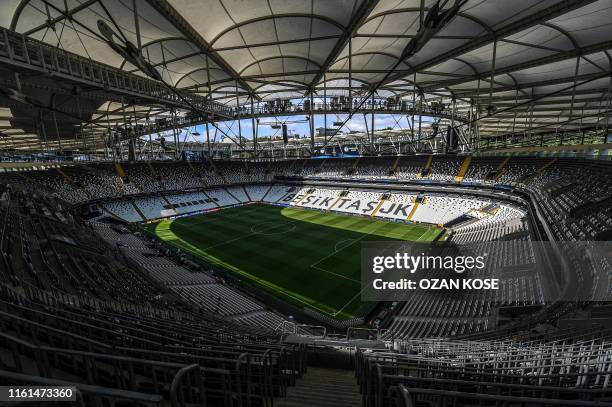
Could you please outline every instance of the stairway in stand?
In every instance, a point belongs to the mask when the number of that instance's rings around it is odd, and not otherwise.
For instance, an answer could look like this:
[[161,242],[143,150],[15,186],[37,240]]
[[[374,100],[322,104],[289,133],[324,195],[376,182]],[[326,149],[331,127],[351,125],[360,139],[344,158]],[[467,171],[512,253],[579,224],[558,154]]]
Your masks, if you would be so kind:
[[360,407],[362,404],[362,399],[353,371],[347,370],[309,367],[307,372],[302,379],[297,382],[295,386],[288,389],[286,398],[276,399],[274,403],[274,407]]

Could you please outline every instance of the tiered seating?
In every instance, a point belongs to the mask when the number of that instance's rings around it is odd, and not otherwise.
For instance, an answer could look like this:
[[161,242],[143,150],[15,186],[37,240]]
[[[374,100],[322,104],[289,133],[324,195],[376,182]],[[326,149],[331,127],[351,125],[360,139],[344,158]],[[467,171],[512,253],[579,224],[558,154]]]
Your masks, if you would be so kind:
[[523,232],[527,233],[527,227],[524,222],[524,220],[518,219],[508,222],[491,223],[486,221],[482,222],[476,222],[459,228],[453,229],[453,236],[452,241],[458,243],[464,243],[481,242],[500,239],[507,235],[516,234]]
[[202,192],[195,192],[188,194],[174,194],[165,196],[167,201],[172,205],[178,213],[184,213],[197,212],[217,207],[216,203]]
[[[122,180],[108,164],[68,167],[61,170],[31,171],[18,175],[3,174],[3,178],[18,182],[31,191],[49,191],[73,204],[95,199],[105,199],[100,205],[110,213],[130,222],[142,221],[141,213],[148,219],[158,218],[170,208],[181,214],[255,201],[275,203],[287,196],[285,204],[399,221],[410,221],[449,226],[451,242],[463,244],[496,241],[528,242],[531,238],[525,208],[488,198],[425,192],[419,194],[418,207],[416,192],[368,192],[365,185],[349,189],[326,187],[292,187],[273,179],[275,175],[297,175],[334,179],[343,178],[406,181],[432,180],[455,185],[455,178],[462,160],[455,157],[435,156],[408,156],[404,157],[366,157],[359,159],[292,160],[273,162],[222,161],[193,163],[137,163],[123,165],[127,175]],[[510,185],[526,197],[528,193],[546,219],[554,237],[560,240],[592,240],[601,238],[612,229],[612,215],[609,203],[612,174],[609,164],[575,160],[523,157],[476,157],[472,161],[463,182]],[[71,256],[50,238],[51,234],[70,236],[61,226],[69,217],[54,200],[47,205],[47,196],[29,204],[27,199],[3,209],[5,220],[3,246],[5,273],[11,281],[22,281],[40,288],[60,288],[69,292],[83,293],[96,290],[95,295],[112,297],[112,286],[100,290],[94,276],[108,272],[94,262],[98,257],[85,255]],[[432,298],[417,296],[397,309],[387,323],[400,336],[456,335],[470,331],[478,332],[495,326],[494,318],[497,312],[484,303],[505,306],[509,304],[540,305],[539,282],[515,275],[494,298],[455,298],[442,309]],[[220,285],[208,275],[193,272],[171,260],[157,247],[144,246],[136,250],[121,249],[133,262],[166,287],[187,288],[184,292],[213,293],[232,289]],[[231,318],[255,321],[259,319],[278,320],[262,307],[252,309],[248,297],[246,304],[235,303],[226,311]],[[189,301],[212,312],[215,301]],[[429,161],[431,173],[423,172]],[[150,191],[148,195],[124,196]],[[312,197],[297,199],[309,192]],[[41,215],[31,220],[31,212]]]
[[[544,213],[557,237],[562,240],[597,240],[599,235],[612,230],[612,206],[605,200],[612,196],[610,192],[612,185],[610,179],[611,171],[608,165],[578,161],[579,166],[573,160],[559,160],[538,172],[530,179],[525,180],[521,185],[531,191],[537,198]],[[543,167],[547,164],[541,163],[539,167]]]
[[[366,157],[358,159],[291,160],[274,162],[246,162],[227,161],[188,163],[183,162],[122,164],[127,176],[121,178],[110,164],[64,166],[60,169],[21,172],[18,176],[3,173],[2,177],[24,185],[34,191],[50,191],[63,200],[75,204],[94,199],[106,199],[141,193],[151,193],[255,182],[272,182],[275,176],[312,176],[328,178],[348,177],[356,179],[389,179],[405,181],[431,180],[453,184],[462,159],[455,157],[433,155],[428,174],[425,170],[429,156],[385,157]],[[548,219],[556,238],[564,240],[586,240],[604,238],[612,229],[612,216],[610,202],[610,168],[608,164],[576,159],[554,159],[527,157],[474,157],[462,182],[485,185],[503,184],[530,191]],[[142,219],[128,200],[123,203],[105,204],[106,209],[129,221]],[[166,203],[153,198],[139,203],[148,218],[157,218]],[[439,223],[449,219],[437,217],[427,211],[427,204],[423,204],[414,215],[417,221]],[[249,200],[239,188],[236,199],[225,196],[221,206]],[[273,203],[280,198],[275,193],[280,191],[274,186],[265,200]],[[192,211],[206,209],[207,205],[203,204]],[[396,163],[398,167],[391,173]]]
[[[280,316],[265,310],[263,306],[234,290],[220,283],[210,273],[197,270],[191,270],[181,263],[181,258],[173,259],[172,254],[162,247],[154,240],[149,240],[130,233],[120,233],[105,224],[94,222],[93,226],[100,235],[108,242],[117,246],[124,255],[139,266],[154,279],[175,292],[184,299],[216,315],[221,315],[256,326],[264,327],[274,330],[283,320]],[[246,313],[249,317],[245,318]]]
[[151,164],[151,168],[154,175],[158,180],[162,189],[160,190],[180,190],[197,188],[202,186],[202,181],[194,172],[192,168],[186,163],[174,163],[155,164]]
[[471,197],[461,198],[447,196],[427,195],[424,202],[419,205],[412,218],[412,220],[419,222],[444,225],[464,214],[468,214],[480,219],[477,224],[492,223],[504,223],[510,219],[519,219],[524,216],[524,212],[507,206],[502,205],[494,214],[483,213],[479,210],[490,203],[489,202]]
[[355,171],[351,176],[356,178],[375,179],[383,179],[388,178],[392,175],[391,172],[395,159],[393,158],[364,157],[360,159]]
[[335,159],[331,158],[323,161],[321,166],[315,172],[314,176],[327,177],[342,177],[343,175],[347,175],[349,171],[352,167],[355,159]]
[[370,203],[375,203],[379,201],[380,197],[380,193],[367,191],[351,191],[341,198],[347,199],[345,202],[339,202],[332,210],[343,212],[359,215],[366,216],[370,215],[375,208],[375,204],[367,204]]
[[216,165],[223,175],[224,180],[231,184],[239,184],[259,182],[271,182],[274,176],[268,172],[269,163],[261,162],[255,162],[251,163],[243,162],[233,162],[230,161],[226,162],[221,162]]
[[240,203],[245,203],[250,201],[249,197],[242,186],[235,186],[233,187],[228,187],[227,190],[229,194],[233,197],[237,199]]
[[136,205],[148,220],[164,217],[163,211],[166,210],[167,202],[160,197],[154,195],[148,197],[138,198],[134,200],[135,205]]
[[137,164],[122,164],[130,183],[139,191],[147,193],[153,193],[164,189],[160,179],[152,171],[150,166],[145,163],[141,163]]
[[151,282],[129,267],[116,260],[109,247],[100,244],[88,228],[80,227],[64,216],[62,220],[49,216],[49,208],[53,202],[40,197],[13,191],[10,205],[4,209],[5,223],[3,231],[3,256],[7,270],[13,276],[6,280],[18,284],[25,284],[41,289],[83,295],[89,295],[99,298],[110,299],[127,298],[127,300],[141,303],[157,302],[156,297],[161,293]]
[[139,222],[143,220],[139,213],[131,202],[126,200],[121,200],[117,201],[112,201],[102,204],[103,209],[128,222]]
[[468,170],[463,180],[465,182],[477,182],[479,183],[492,182],[496,181],[495,177],[497,173],[497,169],[502,161],[496,157],[491,158],[487,157],[474,157]]
[[541,160],[527,157],[512,157],[500,171],[497,175],[496,179],[497,183],[513,185],[535,174],[538,168],[541,164]]
[[430,170],[430,174],[425,178],[428,178],[440,182],[453,182],[460,169],[462,162],[461,158],[451,157],[434,157],[431,164]]
[[270,185],[262,184],[264,185],[248,185],[244,187],[251,201],[256,202],[262,202],[267,193],[270,189]]
[[262,309],[261,305],[254,302],[225,286],[220,284],[206,284],[202,285],[190,285],[173,287],[173,290],[177,292],[182,297],[200,305],[204,308],[209,310],[214,314],[226,316],[241,314],[257,311]]
[[282,198],[288,193],[291,188],[285,185],[273,185],[267,193],[264,198],[263,197],[264,202],[274,203],[278,201]]
[[27,172],[27,178],[33,189],[40,189],[53,191],[57,197],[59,197],[63,200],[72,204],[82,202],[87,200],[90,198],[83,189],[79,188],[76,184],[68,182],[56,169],[51,169],[51,170]]
[[396,175],[397,179],[406,180],[416,179],[420,177],[421,171],[425,168],[427,160],[427,156],[412,156],[410,157],[401,157],[397,167],[395,177]]
[[231,205],[235,205],[241,202],[228,193],[226,189],[220,188],[215,188],[217,189],[208,190],[207,195],[214,199],[219,207],[222,207]]
[[389,219],[399,221],[405,221],[407,218],[406,213],[410,214],[413,208],[416,195],[406,194],[400,194],[394,193],[389,195],[389,199],[383,201],[375,215],[376,216],[385,219]]
[[304,370],[303,351],[298,347],[276,345],[268,340],[269,336],[262,336],[213,319],[197,318],[186,313],[156,314],[156,310],[137,312],[108,308],[108,304],[98,304],[103,308],[34,302],[20,296],[15,292],[3,288],[0,292],[0,381],[3,385],[66,383],[76,385],[86,402],[93,404],[123,402],[127,405],[141,404],[150,405],[169,404],[178,400],[191,404],[228,406],[239,405],[259,406],[271,403],[273,397],[281,396]]
[[504,338],[500,340],[488,341],[447,340],[425,339],[396,341],[395,346],[396,352],[369,350],[357,352],[356,372],[364,399],[364,406],[372,407],[385,406],[413,406],[448,405],[461,406],[523,405],[541,407],[554,405],[591,407],[605,405],[612,394],[610,386],[612,373],[612,343],[609,334],[587,335],[580,331],[558,338],[527,340]]
[[320,188],[315,189],[313,193],[308,192],[313,188],[303,188],[296,192],[296,196],[291,203],[292,206],[298,206],[308,208],[325,210],[330,208],[336,201],[342,191],[334,189]]

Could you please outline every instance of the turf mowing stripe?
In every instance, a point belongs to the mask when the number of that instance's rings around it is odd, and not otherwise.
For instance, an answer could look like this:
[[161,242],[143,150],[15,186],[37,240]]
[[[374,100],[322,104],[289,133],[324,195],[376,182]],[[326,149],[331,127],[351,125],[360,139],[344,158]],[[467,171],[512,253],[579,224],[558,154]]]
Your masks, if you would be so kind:
[[[199,216],[189,217],[159,223],[155,226],[148,225],[147,229],[169,243],[210,263],[247,279],[255,285],[289,302],[309,307],[332,317],[343,319],[355,316],[354,312],[365,310],[364,304],[356,300],[361,287],[355,286],[360,276],[360,245],[355,243],[363,239],[372,240],[421,240],[436,235],[436,230],[423,225],[411,225],[317,210],[259,204],[240,207],[233,207]],[[283,230],[288,224],[295,225],[295,230]],[[258,231],[264,234],[251,232],[258,225],[263,226]],[[280,234],[265,234],[277,230]]]

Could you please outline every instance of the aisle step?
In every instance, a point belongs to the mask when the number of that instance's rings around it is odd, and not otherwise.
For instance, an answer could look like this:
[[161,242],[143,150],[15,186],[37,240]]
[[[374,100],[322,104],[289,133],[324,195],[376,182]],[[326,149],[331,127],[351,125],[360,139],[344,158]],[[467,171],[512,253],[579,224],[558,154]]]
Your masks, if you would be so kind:
[[308,367],[308,372],[297,382],[295,387],[289,388],[287,394],[287,398],[276,399],[274,405],[278,407],[358,407],[362,405],[362,398],[356,381],[354,376],[354,372],[346,370]]

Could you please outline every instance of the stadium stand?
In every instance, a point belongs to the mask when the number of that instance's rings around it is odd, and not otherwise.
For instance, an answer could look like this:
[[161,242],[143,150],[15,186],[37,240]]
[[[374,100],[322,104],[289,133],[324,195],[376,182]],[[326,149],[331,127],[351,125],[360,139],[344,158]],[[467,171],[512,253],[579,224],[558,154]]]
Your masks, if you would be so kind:
[[[95,352],[86,359],[96,369],[88,371],[100,377],[115,358],[128,358],[134,370],[161,365],[171,375],[182,370],[185,354],[168,354],[167,331],[140,331],[124,328],[122,347],[109,354],[104,347],[117,346],[119,340],[97,333],[104,325],[123,321],[140,324],[169,325],[175,320],[143,315],[142,304],[193,320],[194,312],[233,323],[234,335],[262,335],[270,340],[287,319],[253,298],[189,262],[181,253],[171,252],[150,238],[104,220],[115,216],[129,223],[159,218],[170,207],[178,213],[196,213],[254,201],[288,202],[292,205],[384,219],[446,225],[456,243],[511,241],[520,246],[532,239],[526,208],[503,200],[467,195],[386,191],[367,186],[354,189],[307,186],[299,188],[288,183],[302,176],[308,177],[314,173],[307,169],[304,174],[287,169],[296,164],[288,161],[269,168],[271,177],[289,177],[278,183],[234,185],[227,179],[247,180],[248,165],[218,162],[219,178],[225,181],[212,187],[199,185],[196,173],[185,170],[176,188],[160,186],[150,193],[123,188],[118,174],[94,164],[86,170],[88,176],[76,176],[74,170],[50,171],[30,171],[20,181],[19,188],[13,188],[15,178],[7,174],[3,190],[3,242],[4,274],[12,287],[23,287],[27,295],[3,285],[3,343],[14,355],[3,363],[3,369],[16,369],[27,377],[60,378],[73,382],[84,375],[54,362],[62,355],[73,359],[83,357],[80,343],[91,343]],[[358,354],[357,377],[366,405],[392,405],[396,392],[406,390],[417,403],[429,399],[486,403],[487,398],[469,383],[497,383],[496,374],[505,377],[504,385],[491,385],[497,397],[516,397],[514,386],[524,390],[525,403],[534,398],[597,400],[605,393],[609,372],[604,362],[579,373],[563,372],[575,385],[549,371],[539,379],[522,380],[528,367],[517,360],[519,354],[529,361],[529,345],[537,352],[558,346],[571,352],[572,342],[540,341],[537,345],[506,341],[481,343],[461,340],[416,339],[459,337],[498,329],[499,310],[509,307],[542,307],[542,286],[539,278],[516,274],[493,294],[449,297],[443,300],[422,292],[395,306],[382,324],[385,339],[395,344],[391,351]],[[500,179],[536,197],[558,240],[585,240],[609,225],[609,208],[592,205],[602,213],[575,221],[576,209],[605,198],[607,183],[590,190],[580,189],[584,180],[561,159],[541,170],[549,160],[531,158],[524,168],[510,160]],[[138,375],[138,386],[124,386],[110,379],[94,381],[104,387],[135,392],[115,397],[143,397],[145,393],[172,394],[171,383],[160,381],[146,385],[149,376]],[[228,388],[238,388],[229,367],[239,355],[213,356],[218,342],[205,356],[198,351],[198,360],[211,359],[211,376]],[[489,363],[484,357],[465,359],[474,353],[475,346],[485,346],[489,352],[502,352],[524,368],[507,371],[480,369]],[[366,182],[379,182],[382,176],[389,173],[390,160],[369,158],[356,174]],[[105,209],[99,216],[83,224],[72,216],[59,196],[66,196],[75,207],[93,202]],[[270,397],[286,391],[253,375],[251,393],[231,396],[258,399]],[[495,161],[474,159],[466,178],[486,186]],[[458,160],[443,159],[438,166],[433,158],[431,168],[451,172],[434,180],[454,186]],[[355,161],[336,159],[327,176],[320,172],[319,179],[341,179]],[[73,325],[96,322],[90,333],[94,337],[67,335]],[[194,346],[193,340],[175,335],[187,335],[183,320],[181,329],[174,333],[173,346]],[[115,304],[76,309],[70,303],[76,298]],[[26,349],[38,349],[50,362],[26,361]],[[126,171],[140,175],[144,185],[147,164],[131,164]],[[437,385],[424,381],[425,374],[406,373],[431,371],[434,367],[426,363],[435,363]],[[170,163],[171,169],[157,162],[156,173],[169,173],[188,164]],[[62,373],[58,377],[45,371],[17,366],[38,366]],[[584,360],[602,360],[600,355],[584,350]],[[132,312],[116,314],[104,307],[125,307]],[[43,343],[38,335],[48,329],[61,335],[48,335]],[[430,349],[455,358],[444,362]],[[92,187],[102,179],[114,189]],[[91,237],[93,232],[108,243],[103,247]],[[216,400],[223,392],[211,391],[210,400]],[[205,329],[210,332],[218,322],[208,322]],[[67,336],[73,345],[55,342]],[[515,261],[528,264],[530,256]],[[603,171],[598,165],[585,171]],[[505,362],[497,356],[496,364],[506,366]],[[474,375],[455,371],[474,370]],[[527,253],[528,245],[516,252]],[[190,192],[180,192],[188,184]],[[250,363],[258,358],[255,350]],[[235,175],[224,176],[225,169]]]
[[[0,407],[28,406],[137,407],[597,407],[612,406],[612,55],[612,0],[460,0],[394,1],[82,0],[0,1],[0,366]],[[40,391],[62,389],[74,396],[72,400],[45,400]],[[380,298],[376,281],[391,284]],[[475,287],[483,281],[496,281],[493,289]],[[484,267],[465,265],[476,258]]]

